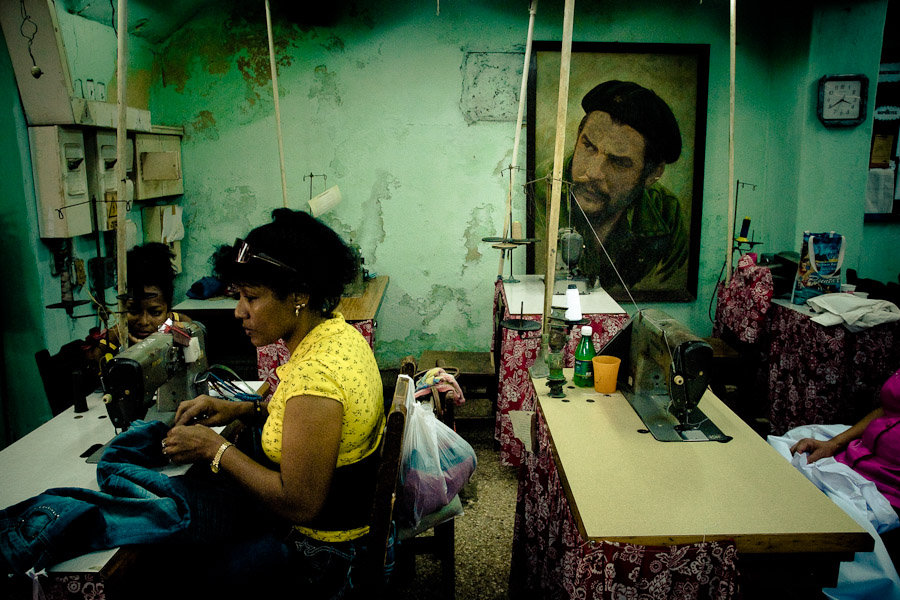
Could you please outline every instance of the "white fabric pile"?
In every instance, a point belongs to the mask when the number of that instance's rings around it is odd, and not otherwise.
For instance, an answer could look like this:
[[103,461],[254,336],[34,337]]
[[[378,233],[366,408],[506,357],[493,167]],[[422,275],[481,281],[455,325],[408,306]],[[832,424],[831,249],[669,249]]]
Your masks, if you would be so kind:
[[872,535],[875,545],[873,552],[856,553],[854,561],[841,563],[837,587],[822,590],[827,597],[837,600],[862,600],[868,598],[883,600],[900,599],[900,578],[878,533],[882,533],[900,526],[900,521],[887,499],[879,492],[874,484],[854,471],[848,466],[829,457],[807,465],[806,454],[791,455],[790,449],[799,439],[808,438],[828,440],[849,428],[845,425],[808,425],[792,429],[782,436],[768,436],[768,443],[789,461],[814,484]]
[[843,324],[850,332],[857,332],[881,324],[900,320],[900,309],[894,303],[884,300],[867,299],[848,293],[830,293],[808,299],[807,304],[818,314],[810,319],[824,326]]

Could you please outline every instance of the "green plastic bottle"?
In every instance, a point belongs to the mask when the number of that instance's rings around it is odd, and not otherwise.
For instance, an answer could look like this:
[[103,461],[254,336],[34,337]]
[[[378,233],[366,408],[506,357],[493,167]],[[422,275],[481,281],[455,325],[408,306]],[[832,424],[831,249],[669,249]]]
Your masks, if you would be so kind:
[[573,382],[576,386],[583,387],[592,387],[594,382],[592,359],[596,354],[592,340],[592,329],[590,325],[583,325],[581,331],[581,339],[577,345],[574,357],[575,358]]

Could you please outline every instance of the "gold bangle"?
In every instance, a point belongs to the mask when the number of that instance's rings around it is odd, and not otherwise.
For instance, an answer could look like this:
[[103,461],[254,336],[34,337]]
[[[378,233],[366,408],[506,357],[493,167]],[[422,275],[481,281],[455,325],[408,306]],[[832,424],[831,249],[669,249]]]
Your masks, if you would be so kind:
[[218,473],[220,469],[220,462],[223,455],[226,450],[233,445],[231,442],[225,441],[218,449],[216,454],[213,460],[211,461],[210,468],[213,473]]

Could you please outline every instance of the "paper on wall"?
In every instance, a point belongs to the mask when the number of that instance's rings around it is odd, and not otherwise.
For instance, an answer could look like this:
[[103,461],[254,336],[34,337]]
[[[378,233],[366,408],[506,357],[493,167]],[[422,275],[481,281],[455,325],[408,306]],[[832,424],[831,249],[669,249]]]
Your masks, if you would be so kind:
[[895,193],[895,170],[892,164],[892,168],[875,168],[869,169],[869,174],[866,192],[865,213],[888,213],[892,212]]
[[170,243],[180,240],[184,238],[184,229],[182,219],[182,214],[183,210],[181,206],[174,205],[166,207],[162,214],[162,230],[161,237],[163,243]]

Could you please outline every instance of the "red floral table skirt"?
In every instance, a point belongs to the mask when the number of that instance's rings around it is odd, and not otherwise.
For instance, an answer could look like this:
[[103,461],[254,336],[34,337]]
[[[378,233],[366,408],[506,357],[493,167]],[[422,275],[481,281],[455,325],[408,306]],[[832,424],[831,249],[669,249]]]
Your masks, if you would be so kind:
[[780,435],[797,426],[809,424],[852,424],[879,405],[878,395],[881,387],[890,375],[900,367],[900,322],[888,323],[855,333],[850,332],[841,326],[824,327],[811,321],[809,317],[789,308],[772,303],[767,321],[767,333],[764,350],[764,362],[768,379],[769,399],[769,417],[772,435]]
[[[257,366],[259,380],[269,383],[269,394],[274,392],[279,382],[275,369],[288,361],[290,354],[283,340],[279,340],[275,343],[257,348]],[[351,323],[363,336],[374,351],[374,335],[375,327],[374,320],[350,321]]]
[[[515,410],[535,410],[534,386],[531,381],[529,370],[540,352],[540,331],[522,332],[504,328],[497,325],[493,333],[494,337],[500,336],[495,437],[499,443],[501,465],[516,466],[521,464],[525,446],[514,436],[509,412]],[[592,338],[595,348],[601,348],[622,328],[628,319],[628,314],[586,314],[593,329]],[[495,323],[511,318],[502,281],[498,280],[495,287],[494,306]],[[564,350],[565,366],[571,368],[574,364],[574,352],[581,337],[580,331],[575,328]],[[541,315],[524,314],[514,316],[538,322],[542,320]],[[497,347],[495,342],[492,347]]]
[[552,455],[546,424],[538,411],[536,448],[524,456],[519,479],[510,580],[510,598],[577,599],[581,600],[647,598],[692,599],[723,599],[736,597],[738,577],[736,547],[732,541],[706,542],[673,546],[648,546],[611,542],[585,542],[579,532]]
[[753,380],[744,384],[754,385],[759,395],[764,393],[771,434],[780,435],[797,426],[811,424],[853,424],[878,405],[878,391],[886,379],[900,367],[900,323],[887,323],[853,334],[840,325],[827,327],[814,323],[807,314],[772,302],[773,283],[769,268],[756,265],[748,254],[739,260],[730,284],[719,288],[714,331],[716,335],[743,345],[744,356],[759,356],[759,369]]
[[97,573],[69,573],[65,574],[52,572],[48,574],[43,573],[38,576],[39,591],[33,588],[33,597],[48,600],[106,600],[105,578]]

